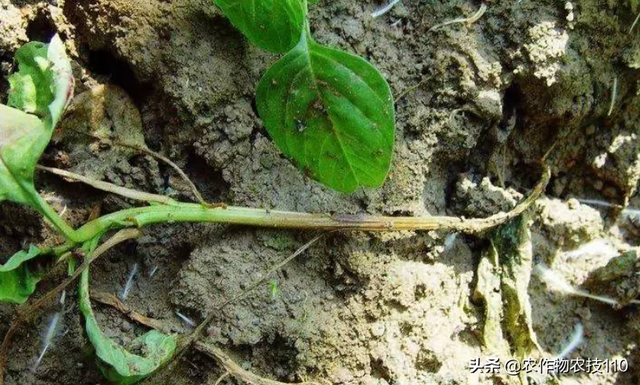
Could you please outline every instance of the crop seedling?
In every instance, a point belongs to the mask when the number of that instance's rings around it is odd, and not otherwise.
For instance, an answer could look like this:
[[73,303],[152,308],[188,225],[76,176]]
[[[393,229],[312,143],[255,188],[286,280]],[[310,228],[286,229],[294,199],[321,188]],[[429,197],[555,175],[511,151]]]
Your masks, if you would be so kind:
[[[141,192],[94,180],[65,171],[36,166],[50,140],[52,133],[73,95],[74,82],[63,42],[56,35],[49,44],[30,42],[18,50],[15,57],[19,70],[9,78],[10,87],[8,105],[0,105],[0,200],[29,206],[44,216],[65,238],[65,243],[52,247],[32,246],[13,255],[0,269],[0,301],[22,305],[3,340],[0,356],[0,385],[4,384],[4,371],[11,339],[21,324],[37,316],[40,308],[56,303],[69,284],[79,277],[79,308],[84,317],[86,334],[94,348],[100,370],[109,381],[120,384],[133,384],[147,377],[192,345],[219,359],[231,374],[243,379],[248,375],[213,348],[196,341],[215,315],[215,310],[187,336],[181,339],[157,327],[134,340],[130,346],[122,347],[103,333],[91,307],[89,265],[113,247],[140,236],[142,228],[156,224],[187,222],[207,222],[294,229],[391,231],[402,230],[448,230],[466,233],[481,232],[517,217],[543,192],[549,177],[548,168],[529,197],[509,212],[482,219],[463,219],[455,217],[399,217],[291,212],[209,204],[200,199],[198,203],[179,202],[169,197]],[[277,146],[307,174],[328,186],[343,192],[351,192],[360,186],[375,187],[382,185],[390,166],[394,141],[394,106],[388,84],[374,67],[357,56],[320,45],[312,39],[307,18],[307,4],[298,0],[267,1],[215,0],[232,22],[257,46],[273,52],[287,52],[264,76],[257,88],[257,107],[266,127]],[[36,167],[147,204],[96,217],[75,230],[40,196],[33,183]],[[69,276],[52,290],[26,305],[39,281],[66,264]],[[224,302],[218,310],[265,283],[269,277],[317,241],[321,234],[269,270],[243,292]],[[129,274],[121,295],[125,299],[138,272],[136,266]],[[127,307],[116,297],[101,296],[101,301],[123,309]],[[56,328],[52,328],[45,338],[43,353],[50,350]],[[180,313],[175,313],[188,323],[192,321]],[[141,315],[136,321],[150,322]]]

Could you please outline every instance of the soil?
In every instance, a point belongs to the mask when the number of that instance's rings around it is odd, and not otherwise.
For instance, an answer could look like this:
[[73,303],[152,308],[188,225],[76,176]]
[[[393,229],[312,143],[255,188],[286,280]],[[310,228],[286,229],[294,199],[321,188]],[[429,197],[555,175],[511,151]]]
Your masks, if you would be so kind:
[[[0,101],[5,102],[14,51],[29,39],[45,41],[58,32],[72,55],[77,97],[41,162],[128,187],[188,200],[194,197],[172,168],[136,151],[107,147],[83,133],[116,135],[166,155],[183,168],[209,201],[275,209],[322,212],[482,217],[512,208],[539,179],[541,160],[549,150],[553,176],[545,195],[532,210],[533,257],[579,285],[616,255],[639,245],[638,219],[613,209],[583,203],[585,198],[640,208],[637,190],[640,174],[640,41],[637,30],[628,33],[636,15],[627,1],[486,0],[487,11],[476,21],[431,28],[447,20],[474,15],[482,3],[470,1],[403,1],[379,19],[369,15],[382,4],[376,1],[323,0],[311,7],[311,26],[317,41],[363,56],[379,68],[397,96],[397,135],[392,171],[384,187],[347,195],[334,192],[305,177],[275,148],[256,113],[253,91],[262,74],[278,57],[251,46],[209,0],[0,0]],[[485,315],[482,303],[473,299],[478,264],[489,238],[432,232],[331,233],[249,296],[218,312],[206,338],[229,353],[241,366],[263,376],[287,382],[315,379],[347,385],[496,384],[515,380],[468,371],[470,359],[488,356],[481,339]],[[224,300],[238,293],[271,266],[315,236],[315,232],[265,230],[233,226],[172,224],[152,228],[140,239],[113,250],[92,268],[92,289],[119,294],[134,264],[140,266],[127,304],[143,314],[157,318],[181,334],[190,331],[176,311],[198,322]],[[562,375],[556,381],[563,384],[629,384],[638,382],[638,310],[632,306],[617,309],[591,300],[554,293],[534,275],[529,286],[533,326],[542,350],[554,356],[564,348],[577,322],[584,326],[584,339],[571,357],[629,360],[628,372],[597,375]],[[75,301],[69,301],[64,319],[65,330],[37,368],[33,368],[49,313],[21,330],[9,355],[7,384],[93,384],[101,382]],[[104,213],[130,206],[132,202],[39,173],[36,186],[76,226],[98,206]],[[34,212],[4,203],[0,205],[0,256],[9,256],[28,243],[55,244],[61,240]],[[200,353],[190,352],[163,384],[214,384],[225,370]],[[125,345],[145,330],[111,309],[96,305],[99,323],[108,336]],[[593,240],[606,243],[610,252],[571,253]],[[0,334],[6,331],[16,307],[1,305]],[[229,377],[220,383],[235,384]]]

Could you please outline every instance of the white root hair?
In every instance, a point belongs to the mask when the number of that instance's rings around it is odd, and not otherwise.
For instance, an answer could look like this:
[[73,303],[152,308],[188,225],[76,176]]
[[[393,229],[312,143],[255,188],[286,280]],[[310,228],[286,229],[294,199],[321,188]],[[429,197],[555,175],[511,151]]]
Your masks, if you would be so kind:
[[453,24],[460,23],[473,24],[483,16],[487,9],[487,4],[482,3],[479,9],[476,13],[471,16],[467,18],[458,18],[441,23],[435,25],[429,29],[430,32],[445,26]]
[[377,9],[371,13],[371,17],[373,18],[377,18],[382,16],[387,13],[396,5],[401,1],[399,0],[391,0],[388,4]]

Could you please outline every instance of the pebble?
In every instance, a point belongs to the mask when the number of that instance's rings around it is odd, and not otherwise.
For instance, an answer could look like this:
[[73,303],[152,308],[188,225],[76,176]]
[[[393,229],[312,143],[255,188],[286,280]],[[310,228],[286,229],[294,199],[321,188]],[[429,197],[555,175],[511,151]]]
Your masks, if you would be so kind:
[[373,336],[377,337],[381,337],[384,335],[385,331],[385,326],[383,323],[379,322],[376,322],[371,328],[371,332]]

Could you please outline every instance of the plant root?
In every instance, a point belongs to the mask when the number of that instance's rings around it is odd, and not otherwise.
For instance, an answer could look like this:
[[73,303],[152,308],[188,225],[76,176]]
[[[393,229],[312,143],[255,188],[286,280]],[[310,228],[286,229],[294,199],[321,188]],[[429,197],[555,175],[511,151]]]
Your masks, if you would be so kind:
[[[287,385],[287,383],[271,380],[258,376],[251,372],[245,370],[235,362],[226,354],[220,349],[216,347],[200,341],[195,344],[196,349],[204,353],[219,362],[227,371],[231,376],[248,384],[253,385]],[[317,382],[303,382],[301,383],[297,383],[297,385],[321,385]]]
[[214,385],[218,385],[225,379],[230,375],[228,371],[227,371],[219,377],[216,381]]
[[607,117],[611,115],[614,109],[615,104],[617,95],[618,83],[618,77],[616,76],[613,81],[611,99],[610,106],[607,113]]
[[482,3],[479,9],[476,13],[471,16],[467,18],[458,18],[448,21],[435,25],[429,29],[429,32],[433,31],[444,26],[459,23],[464,23],[469,25],[474,23],[482,17],[485,12],[486,12],[487,8],[486,4]]
[[394,103],[396,103],[410,93],[414,91],[426,83],[426,79],[424,79],[419,82],[418,83],[403,90],[395,97]]
[[196,186],[186,174],[178,165],[168,158],[161,154],[142,146],[124,142],[110,138],[106,138],[84,132],[73,130],[74,132],[88,136],[111,146],[118,146],[128,148],[150,156],[159,160],[165,163],[175,170],[182,179],[187,183],[197,202],[203,205],[208,206],[212,204],[206,202]]
[[501,224],[519,215],[531,205],[545,189],[550,177],[550,169],[545,164],[540,182],[526,199],[509,212],[504,212],[485,218],[470,219],[444,216],[410,217],[379,216],[338,214],[317,214],[227,206],[223,208],[210,208],[197,204],[177,202],[174,206],[164,205],[127,209],[101,217],[86,224],[73,233],[77,243],[87,241],[108,230],[120,227],[144,227],[159,223],[197,222],[202,223],[218,223],[248,225],[259,227],[297,229],[367,231],[436,230],[458,231],[470,234],[478,233]]
[[631,34],[636,26],[640,20],[640,13],[638,13],[638,15],[636,17],[629,30],[629,34]]
[[401,1],[399,0],[391,0],[388,4],[378,9],[371,13],[371,17],[375,19],[376,18],[380,17],[387,13],[396,5]]
[[470,234],[479,233],[487,230],[507,222],[517,217],[529,208],[538,198],[544,191],[550,179],[551,173],[550,168],[544,164],[544,169],[541,180],[533,189],[528,197],[509,212],[502,212],[486,218],[460,219],[458,223],[453,223],[448,226],[444,225],[442,228],[454,231],[458,231]]
[[213,204],[209,203],[205,200],[196,186],[186,174],[178,165],[168,158],[161,154],[153,151],[147,148],[142,147],[135,145],[122,142],[118,141],[112,141],[112,143],[116,145],[133,149],[146,154],[162,161],[167,164],[175,170],[183,180],[187,183],[197,202],[203,205],[208,206],[212,206],[217,207],[218,204]]
[[90,292],[91,299],[101,304],[113,307],[129,317],[134,321],[138,323],[167,334],[171,331],[162,322],[145,316],[132,310],[118,298],[112,294],[101,292]]
[[123,197],[145,202],[154,202],[168,205],[172,205],[177,203],[176,201],[169,197],[161,195],[142,192],[124,187],[121,187],[107,182],[95,180],[81,175],[64,170],[37,165],[37,170],[45,171],[70,180],[81,182],[99,190],[119,195]]
[[12,338],[23,323],[30,320],[35,316],[39,314],[39,309],[44,306],[51,303],[52,300],[59,295],[88,268],[90,264],[110,249],[125,241],[139,237],[141,233],[138,229],[123,229],[97,248],[91,254],[86,257],[81,265],[74,272],[74,273],[53,289],[31,304],[22,306],[18,309],[17,314],[4,337],[0,350],[0,385],[5,385],[4,377],[6,366],[8,351]]

